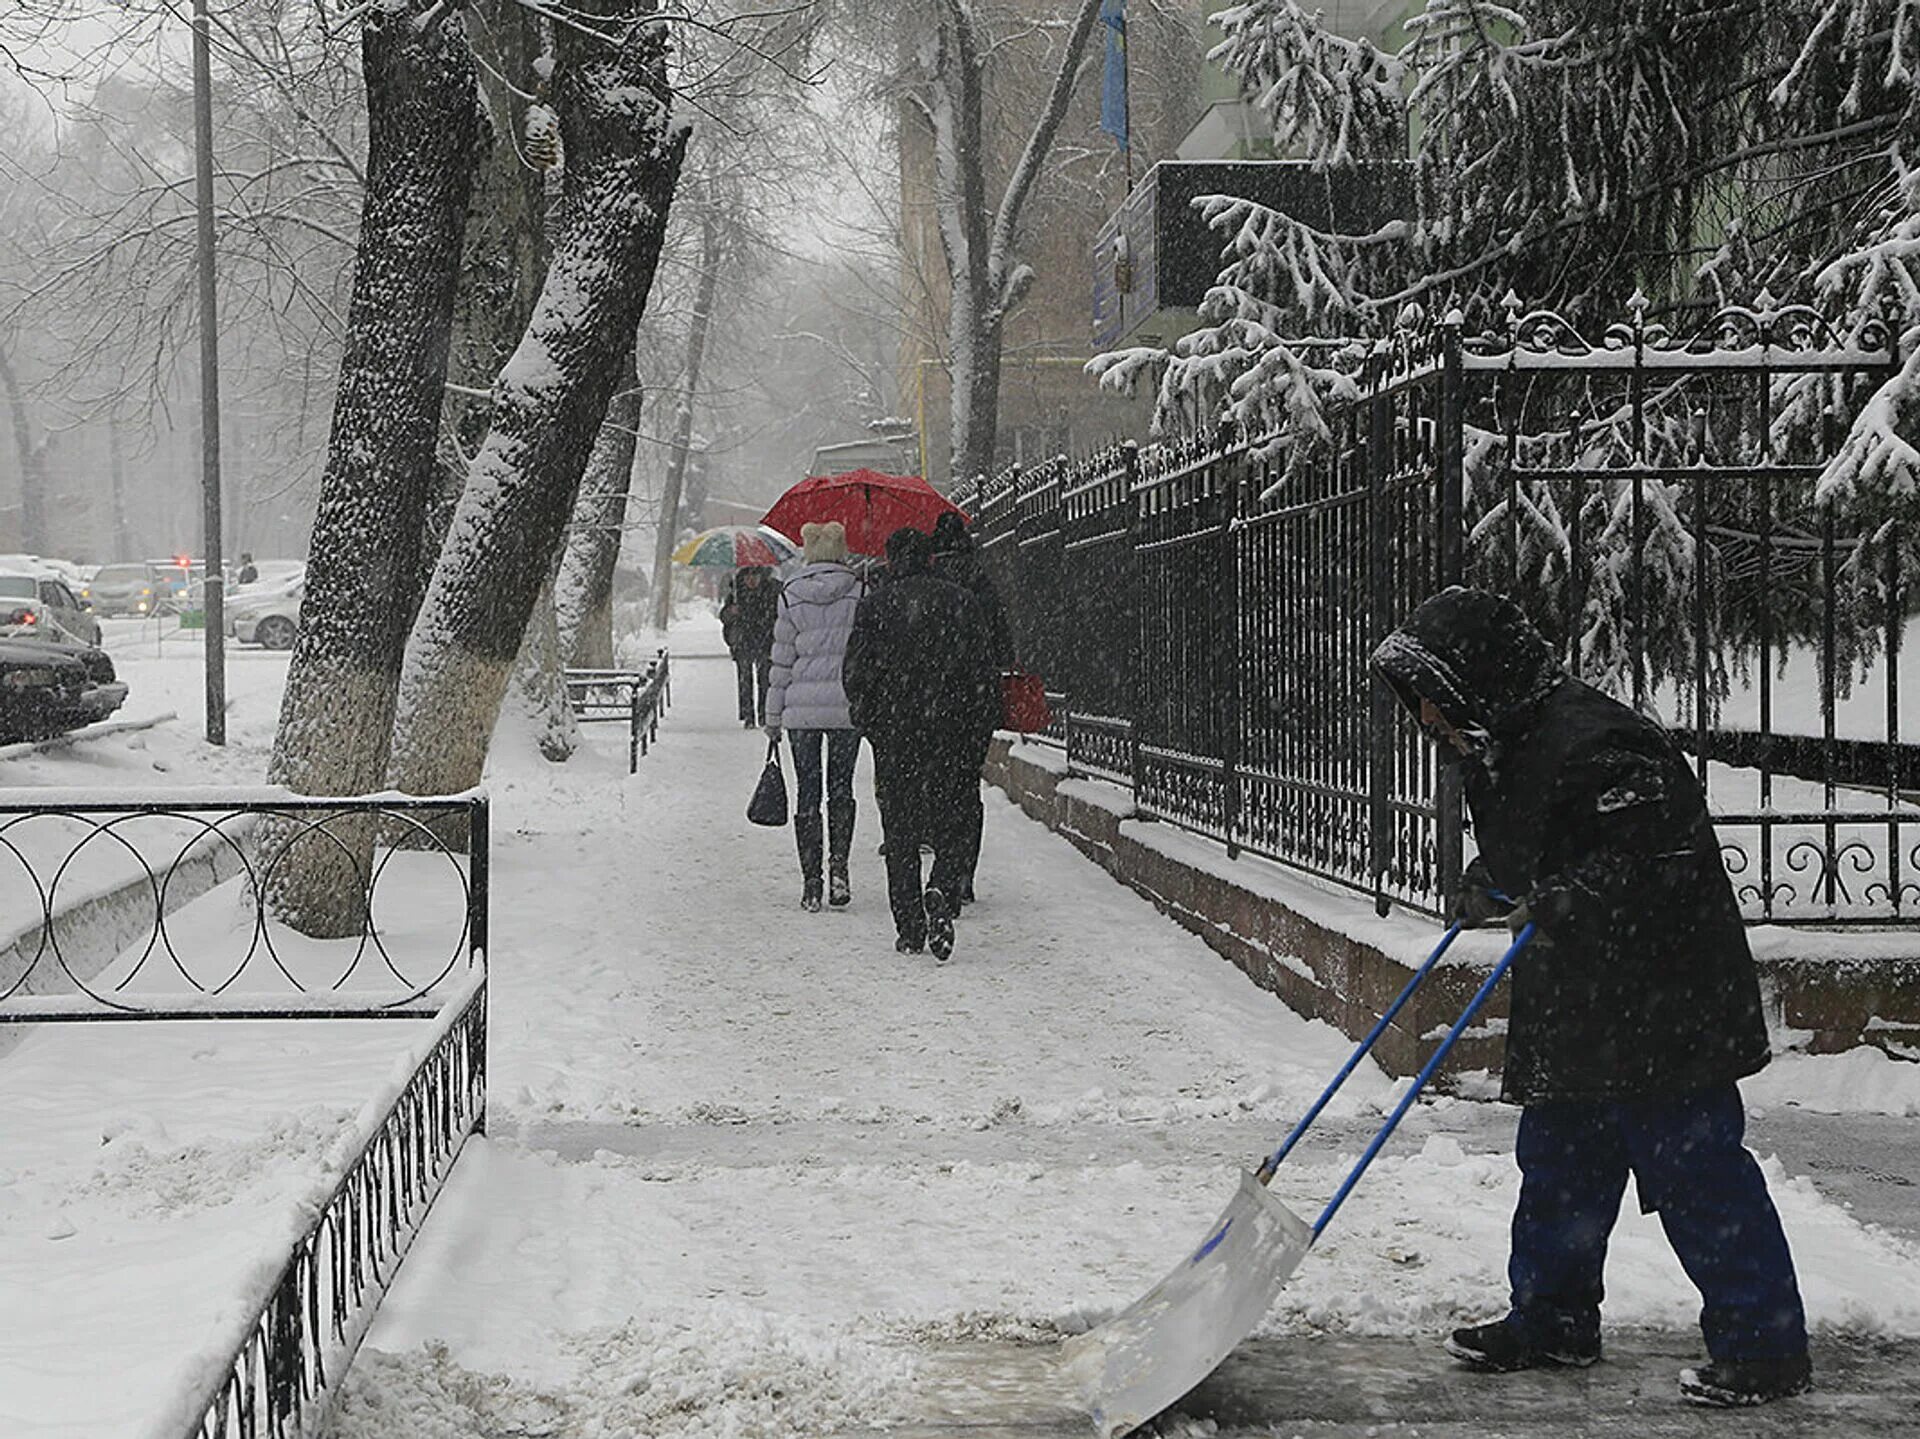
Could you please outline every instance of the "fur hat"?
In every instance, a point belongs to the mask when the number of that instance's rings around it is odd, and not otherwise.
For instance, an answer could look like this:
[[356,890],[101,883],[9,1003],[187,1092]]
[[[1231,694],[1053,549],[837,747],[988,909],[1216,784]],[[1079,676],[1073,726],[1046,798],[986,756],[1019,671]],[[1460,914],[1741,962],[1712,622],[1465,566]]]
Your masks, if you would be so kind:
[[801,534],[804,560],[808,563],[834,562],[845,563],[848,551],[844,525],[836,520],[820,523],[803,524]]

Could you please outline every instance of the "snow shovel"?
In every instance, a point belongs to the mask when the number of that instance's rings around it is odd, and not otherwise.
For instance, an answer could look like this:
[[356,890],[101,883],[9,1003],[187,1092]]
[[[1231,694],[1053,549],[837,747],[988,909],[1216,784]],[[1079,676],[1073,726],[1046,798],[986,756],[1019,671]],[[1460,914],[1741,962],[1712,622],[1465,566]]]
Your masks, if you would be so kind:
[[1297,1216],[1266,1187],[1278,1167],[1453,942],[1463,926],[1453,925],[1283,1144],[1252,1173],[1242,1173],[1238,1191],[1197,1249],[1149,1292],[1111,1320],[1063,1344],[1063,1361],[1103,1439],[1128,1433],[1168,1407],[1206,1378],[1256,1325],[1534,933],[1532,923],[1522,928],[1312,1225]]

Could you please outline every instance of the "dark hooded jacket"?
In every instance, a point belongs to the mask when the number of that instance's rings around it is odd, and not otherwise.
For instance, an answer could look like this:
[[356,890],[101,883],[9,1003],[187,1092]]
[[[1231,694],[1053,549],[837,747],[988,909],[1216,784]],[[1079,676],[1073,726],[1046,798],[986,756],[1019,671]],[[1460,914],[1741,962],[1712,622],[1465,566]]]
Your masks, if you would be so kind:
[[845,654],[843,680],[853,722],[877,750],[914,750],[963,758],[980,749],[998,718],[998,682],[985,619],[971,593],[932,572],[928,537],[916,531],[902,531],[888,541],[889,580],[860,601]]
[[1374,667],[1416,716],[1423,696],[1478,746],[1462,763],[1466,796],[1485,874],[1505,894],[1526,899],[1539,935],[1513,965],[1503,1095],[1516,1103],[1668,1096],[1732,1081],[1764,1067],[1770,1050],[1750,948],[1700,784],[1683,754],[1656,723],[1565,673],[1546,643],[1511,600],[1455,586],[1427,600],[1375,651]]
[[1011,631],[997,588],[986,570],[978,547],[960,515],[950,511],[941,515],[936,523],[933,539],[933,562],[935,574],[968,590],[979,603],[988,632],[990,653],[996,666],[1003,669],[1014,665],[1015,653]]
[[770,568],[754,567],[758,583],[747,584],[748,569],[738,571],[730,582],[720,610],[724,642],[735,657],[769,657],[772,651],[781,584]]

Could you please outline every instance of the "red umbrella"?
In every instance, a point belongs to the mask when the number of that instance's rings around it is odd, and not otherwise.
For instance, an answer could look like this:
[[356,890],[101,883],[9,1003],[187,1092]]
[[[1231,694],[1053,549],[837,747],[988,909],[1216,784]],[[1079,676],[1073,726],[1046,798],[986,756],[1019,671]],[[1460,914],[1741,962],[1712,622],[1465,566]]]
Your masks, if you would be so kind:
[[965,515],[921,477],[888,475],[865,468],[842,474],[810,477],[791,487],[768,512],[762,524],[797,540],[804,524],[838,521],[845,526],[850,551],[871,556],[883,556],[887,538],[898,529],[909,526],[930,534],[939,515],[948,511]]

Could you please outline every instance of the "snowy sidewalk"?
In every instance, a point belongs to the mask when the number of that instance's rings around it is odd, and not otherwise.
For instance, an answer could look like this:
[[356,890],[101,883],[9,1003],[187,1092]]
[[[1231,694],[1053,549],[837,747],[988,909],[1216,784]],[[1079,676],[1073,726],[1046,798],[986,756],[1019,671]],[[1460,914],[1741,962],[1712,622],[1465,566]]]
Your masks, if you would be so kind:
[[[676,635],[675,701],[657,747],[633,779],[607,746],[553,767],[497,773],[491,1137],[471,1147],[410,1258],[335,1412],[334,1439],[482,1434],[787,1436],[891,1427],[900,1432],[1051,1432],[1043,1395],[982,1396],[982,1375],[1035,1360],[1021,1344],[1084,1328],[1144,1291],[1197,1237],[1233,1190],[1234,1172],[1274,1143],[1347,1052],[1344,1037],[1298,1018],[1055,838],[991,795],[980,904],[965,912],[952,964],[894,954],[865,771],[849,914],[802,914],[790,831],[753,830],[742,816],[766,743],[732,718],[733,670],[705,628]],[[1459,1386],[1431,1339],[1454,1321],[1498,1312],[1515,1173],[1483,1106],[1445,1100],[1419,1108],[1280,1301],[1243,1364],[1280,1383],[1316,1354],[1374,1355],[1407,1383],[1383,1388],[1366,1424],[1405,1420],[1427,1433],[1492,1432],[1481,1420],[1449,1431],[1423,1396]],[[1772,1160],[1767,1162],[1822,1334],[1920,1337],[1920,1249],[1866,1227]],[[1651,1220],[1628,1207],[1613,1247],[1608,1322],[1652,1331],[1687,1356],[1698,1303]],[[1673,1414],[1671,1362],[1595,1370],[1584,1403]],[[1319,1379],[1309,1394],[1228,1420],[1339,1434],[1359,1413]],[[1291,1161],[1279,1186],[1303,1210],[1331,1192],[1342,1156],[1326,1144]],[[1351,1135],[1394,1091],[1370,1066],[1335,1106],[1335,1138]]]

